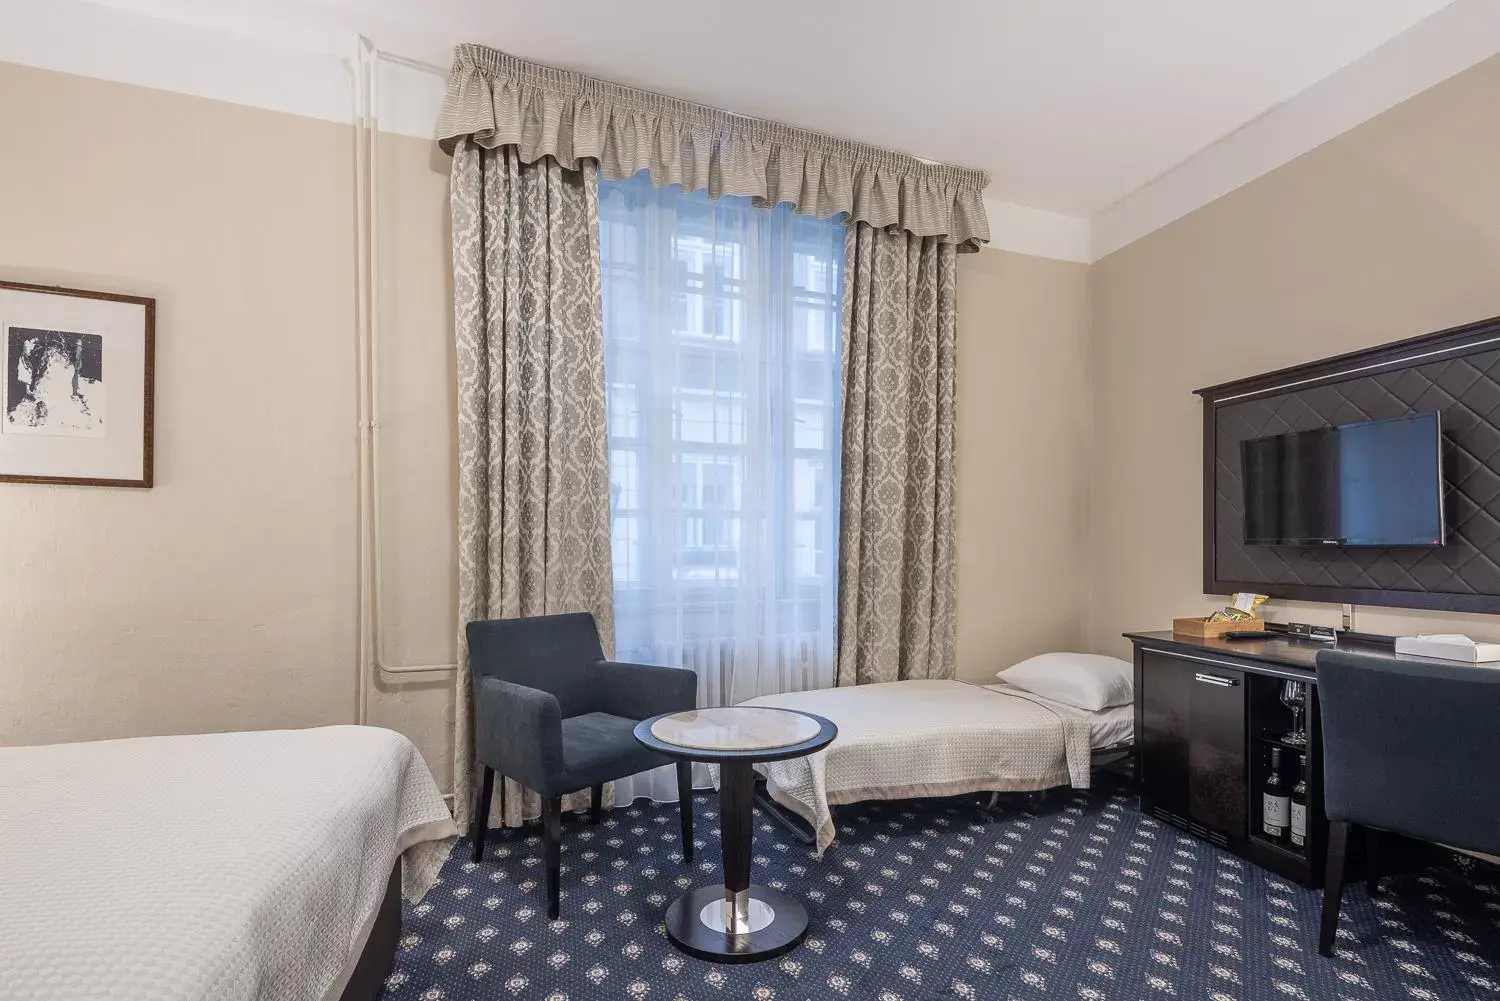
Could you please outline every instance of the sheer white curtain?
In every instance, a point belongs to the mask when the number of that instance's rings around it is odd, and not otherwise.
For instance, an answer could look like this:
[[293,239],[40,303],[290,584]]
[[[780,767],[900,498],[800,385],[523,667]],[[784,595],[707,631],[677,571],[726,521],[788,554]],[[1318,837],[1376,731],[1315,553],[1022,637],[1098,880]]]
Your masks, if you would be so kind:
[[[845,228],[839,219],[823,221],[796,215],[788,207],[758,208],[747,198],[684,195],[680,187],[654,188],[646,174],[599,185],[617,660],[691,668],[698,674],[700,705],[730,705],[759,695],[832,686],[835,651],[840,293]],[[645,796],[662,802],[677,799],[672,769],[659,769],[615,784],[616,803]]]

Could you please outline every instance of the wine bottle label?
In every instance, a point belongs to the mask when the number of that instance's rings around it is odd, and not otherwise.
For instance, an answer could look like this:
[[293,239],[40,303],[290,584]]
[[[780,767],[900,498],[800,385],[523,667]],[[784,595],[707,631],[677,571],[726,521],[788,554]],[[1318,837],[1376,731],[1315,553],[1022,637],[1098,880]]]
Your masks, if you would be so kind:
[[1290,807],[1290,838],[1293,844],[1300,846],[1304,845],[1306,840],[1307,814],[1306,804],[1294,803]]
[[1290,802],[1289,797],[1263,794],[1263,826],[1269,830],[1275,828],[1275,833],[1280,834],[1285,830],[1289,822],[1290,814]]

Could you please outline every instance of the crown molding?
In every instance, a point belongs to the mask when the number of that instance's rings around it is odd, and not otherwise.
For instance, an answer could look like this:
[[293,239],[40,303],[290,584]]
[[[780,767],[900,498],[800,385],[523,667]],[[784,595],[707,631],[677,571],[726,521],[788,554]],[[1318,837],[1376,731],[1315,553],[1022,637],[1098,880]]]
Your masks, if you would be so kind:
[[1385,111],[1500,52],[1500,3],[1495,0],[1458,0],[1296,96],[1271,109],[1092,217],[1090,260],[1099,260],[1325,143]]
[[[1500,51],[1500,0],[1455,0],[1450,5],[1374,51],[1228,135],[1088,219],[1007,202],[992,194],[985,198],[995,249],[1083,264],[1099,260]],[[0,61],[169,91],[344,124],[353,122],[355,36],[346,24],[311,20],[295,32],[207,19],[213,8],[175,0],[0,0]],[[384,61],[379,64],[378,115],[380,131],[430,140],[444,93],[444,78],[413,66]],[[432,59],[437,41],[376,24],[377,42],[414,49]]]
[[352,73],[347,62],[326,53],[271,46],[265,42],[75,0],[50,0],[42,4],[23,0],[0,0],[0,61],[157,89],[331,121],[351,121],[353,108]]
[[[353,122],[355,35],[324,25],[301,35],[299,46],[256,33],[149,16],[130,9],[80,0],[0,0],[0,61],[222,101],[343,124]],[[1089,247],[1087,220],[987,198],[986,203],[996,248],[1031,255],[1086,263]],[[382,132],[431,139],[444,96],[445,80],[438,75],[398,63],[381,62],[376,111]]]
[[992,240],[987,247],[1033,256],[1083,263],[1090,262],[1090,221],[1086,219],[1003,201],[987,195],[984,199]]
[[[353,122],[355,35],[333,29],[308,35],[306,45],[296,46],[258,36],[143,15],[134,11],[78,0],[0,0],[0,61],[215,100],[343,124]],[[446,85],[442,78],[407,65],[380,63],[381,131],[431,139]]]

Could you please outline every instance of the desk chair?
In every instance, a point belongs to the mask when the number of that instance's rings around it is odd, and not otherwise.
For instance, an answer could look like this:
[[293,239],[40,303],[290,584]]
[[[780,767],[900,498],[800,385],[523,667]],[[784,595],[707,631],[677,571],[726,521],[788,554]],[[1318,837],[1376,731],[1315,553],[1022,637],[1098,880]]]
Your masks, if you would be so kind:
[[1323,735],[1325,811],[1330,822],[1319,952],[1332,956],[1343,890],[1346,848],[1352,826],[1366,829],[1369,892],[1378,892],[1377,845],[1379,832],[1386,831],[1444,845],[1490,853],[1500,852],[1500,669],[1356,655],[1331,650],[1318,653],[1316,662]]
[[[591,789],[591,821],[601,820],[603,783],[675,762],[636,742],[632,728],[641,720],[662,713],[689,710],[695,707],[697,677],[688,670],[605,661],[592,614],[573,613],[516,619],[470,622],[466,630],[473,684],[476,753],[483,770],[474,830],[473,861],[481,862],[496,771],[541,794],[548,918],[559,917],[561,796],[586,788]],[[691,863],[693,855],[690,763],[676,762],[684,858]]]

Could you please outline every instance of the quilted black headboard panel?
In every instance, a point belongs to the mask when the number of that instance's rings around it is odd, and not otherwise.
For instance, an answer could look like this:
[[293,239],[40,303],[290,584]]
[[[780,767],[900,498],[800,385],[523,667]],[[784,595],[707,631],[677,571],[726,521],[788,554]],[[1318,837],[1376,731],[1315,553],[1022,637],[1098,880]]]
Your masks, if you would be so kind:
[[[1500,319],[1496,319],[1205,390],[1205,491],[1204,588],[1210,594],[1253,589],[1274,597],[1472,611],[1500,612]],[[1245,546],[1239,445],[1244,439],[1435,410],[1442,414],[1447,544],[1435,549],[1393,549]]]

